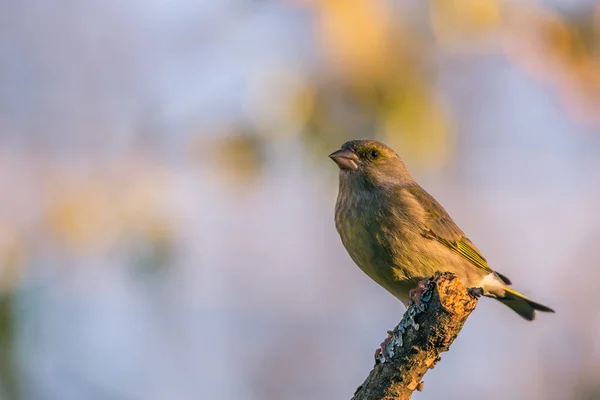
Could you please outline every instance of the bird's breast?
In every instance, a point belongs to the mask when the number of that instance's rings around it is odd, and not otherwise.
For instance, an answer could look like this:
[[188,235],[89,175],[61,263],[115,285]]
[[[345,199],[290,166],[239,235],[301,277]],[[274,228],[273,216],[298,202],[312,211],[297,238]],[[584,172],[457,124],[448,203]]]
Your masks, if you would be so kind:
[[402,266],[398,264],[396,250],[405,246],[403,232],[394,225],[386,213],[386,208],[381,199],[370,193],[339,195],[335,215],[336,227],[343,243],[353,261],[369,276],[382,285],[387,281],[403,279]]
[[416,225],[410,222],[410,217],[404,209],[402,203],[389,204],[389,200],[382,196],[370,193],[344,193],[340,192],[336,206],[335,216],[336,226],[342,241],[350,256],[360,269],[375,281],[401,300],[406,303],[409,290],[415,287],[417,282],[430,272],[423,267],[429,261],[419,256],[422,252],[417,247],[419,242],[415,236],[420,234],[410,227]]

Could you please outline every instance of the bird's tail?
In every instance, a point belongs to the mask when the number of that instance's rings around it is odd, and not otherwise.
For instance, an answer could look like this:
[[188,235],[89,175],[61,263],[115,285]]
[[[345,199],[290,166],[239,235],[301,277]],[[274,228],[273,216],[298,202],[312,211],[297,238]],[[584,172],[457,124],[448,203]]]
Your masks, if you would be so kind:
[[543,312],[553,312],[555,311],[548,307],[534,301],[508,287],[504,287],[505,293],[503,298],[497,297],[498,300],[516,312],[525,319],[530,321],[535,318],[535,310]]

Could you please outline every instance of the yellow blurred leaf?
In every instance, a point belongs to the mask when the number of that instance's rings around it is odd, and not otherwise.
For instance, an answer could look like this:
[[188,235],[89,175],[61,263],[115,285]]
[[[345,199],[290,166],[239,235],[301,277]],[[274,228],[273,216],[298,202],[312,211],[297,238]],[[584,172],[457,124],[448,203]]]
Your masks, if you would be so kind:
[[46,217],[49,225],[55,236],[70,248],[82,250],[98,245],[101,239],[110,229],[110,223],[112,216],[108,196],[108,188],[101,182],[80,182],[75,184],[59,188],[54,188],[48,198],[48,202],[46,206]]
[[5,225],[0,225],[0,293],[12,291],[19,277],[25,262],[25,250],[21,236],[17,231]]
[[388,73],[394,55],[392,35],[393,34],[391,17],[393,14],[391,9],[385,7],[385,3],[368,0],[323,0],[314,3],[319,12],[320,32],[324,49],[336,71],[346,76],[368,80]]
[[600,124],[600,58],[596,28],[595,14],[591,13],[580,20],[571,21],[553,10],[539,6],[515,7],[511,9],[509,21],[505,34],[506,38],[503,49],[509,60],[540,81],[550,85],[559,93],[562,104],[574,119],[591,125]]
[[467,1],[445,0],[431,0],[430,7],[432,26],[437,39],[441,43],[447,45],[451,44],[466,47],[475,40],[480,40],[482,35],[488,34],[500,26],[502,22],[502,5],[500,0],[471,0]]
[[439,167],[445,165],[454,151],[454,136],[449,118],[442,108],[431,96],[426,87],[422,87],[418,85],[411,85],[398,91],[395,100],[383,116],[384,138],[391,146],[402,150],[403,156],[410,164],[431,167]]

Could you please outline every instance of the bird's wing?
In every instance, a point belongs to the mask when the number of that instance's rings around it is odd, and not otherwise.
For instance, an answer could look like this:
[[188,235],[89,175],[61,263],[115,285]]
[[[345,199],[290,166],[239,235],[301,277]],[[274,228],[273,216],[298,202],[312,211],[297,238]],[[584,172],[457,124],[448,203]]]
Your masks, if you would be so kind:
[[416,185],[405,188],[412,196],[423,208],[425,212],[425,220],[423,225],[421,234],[425,237],[437,241],[458,254],[470,262],[477,267],[488,273],[494,272],[489,266],[485,259],[474,245],[454,222],[445,210],[432,196],[419,186]]

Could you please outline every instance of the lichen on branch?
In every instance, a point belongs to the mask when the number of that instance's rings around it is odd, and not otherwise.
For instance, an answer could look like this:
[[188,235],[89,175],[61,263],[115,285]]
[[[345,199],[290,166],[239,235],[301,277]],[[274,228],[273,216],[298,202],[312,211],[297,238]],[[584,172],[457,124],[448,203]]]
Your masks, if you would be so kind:
[[414,391],[423,387],[422,379],[427,370],[433,367],[440,358],[440,353],[447,351],[462,328],[467,318],[477,305],[477,300],[453,273],[438,273],[428,280],[423,291],[420,304],[411,303],[400,322],[391,333],[391,338],[385,346],[385,354],[379,357],[374,368],[364,382],[355,392],[353,400],[402,400],[409,399]]

